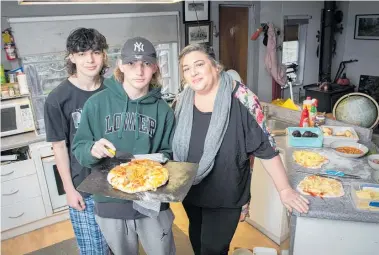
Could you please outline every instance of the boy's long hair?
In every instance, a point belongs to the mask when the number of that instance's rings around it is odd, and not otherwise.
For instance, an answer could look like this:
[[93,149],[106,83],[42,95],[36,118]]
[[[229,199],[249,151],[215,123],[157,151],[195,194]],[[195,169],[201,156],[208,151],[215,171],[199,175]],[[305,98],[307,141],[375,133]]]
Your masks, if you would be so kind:
[[[160,68],[157,61],[156,66],[157,64],[157,71],[154,73],[150,82],[150,88],[157,88],[162,87],[161,82],[161,75]],[[114,71],[114,76],[117,81],[121,84],[123,84],[124,80],[124,74],[119,68],[118,63]],[[122,60],[117,60],[120,61]]]
[[103,52],[104,56],[104,60],[102,69],[99,74],[102,75],[106,72],[109,67],[108,64],[108,60],[106,51],[109,47],[104,36],[95,29],[89,28],[78,28],[71,32],[67,39],[66,46],[66,65],[67,71],[70,76],[76,74],[77,70],[76,68],[76,64],[72,63],[68,55],[80,52],[85,52],[89,50],[95,51],[99,51]]

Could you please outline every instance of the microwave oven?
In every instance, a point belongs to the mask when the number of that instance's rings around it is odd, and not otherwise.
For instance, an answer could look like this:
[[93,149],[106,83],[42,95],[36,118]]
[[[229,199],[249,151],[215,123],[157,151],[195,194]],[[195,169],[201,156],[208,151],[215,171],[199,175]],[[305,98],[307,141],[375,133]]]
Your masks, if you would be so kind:
[[1,137],[3,137],[18,134],[35,130],[33,115],[30,102],[28,98],[24,96],[24,98],[11,99],[5,100],[1,102]]

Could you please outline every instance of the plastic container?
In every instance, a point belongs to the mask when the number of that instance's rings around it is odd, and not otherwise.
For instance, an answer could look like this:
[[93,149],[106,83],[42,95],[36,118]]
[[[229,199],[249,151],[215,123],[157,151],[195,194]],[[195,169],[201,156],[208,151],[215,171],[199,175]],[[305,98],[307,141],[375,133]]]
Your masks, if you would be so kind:
[[272,248],[260,247],[255,247],[253,250],[253,254],[256,255],[277,255],[277,253],[276,249]]
[[29,94],[29,92],[26,76],[25,74],[21,73],[20,75],[19,73],[17,77],[19,86],[20,93],[21,95],[25,95]]
[[377,171],[379,171],[379,163],[375,163],[374,160],[379,160],[379,154],[372,154],[368,156],[367,159],[368,162],[371,167],[372,168]]
[[324,115],[316,115],[315,120],[315,127],[319,127],[320,126],[325,125],[325,121],[326,119]]
[[[326,147],[330,147],[331,143],[335,142],[336,141],[357,142],[359,141],[359,137],[354,129],[355,128],[349,127],[337,126],[333,126],[321,125],[323,126],[319,126],[322,132],[323,128],[328,128],[332,129],[333,132],[331,136],[325,136],[324,134],[323,145]],[[336,134],[341,132],[345,132],[348,130],[353,134],[354,138],[351,138],[343,136],[336,136]]]
[[368,199],[360,198],[359,198],[355,192],[360,191],[368,188],[372,188],[379,192],[379,184],[368,184],[356,183],[352,183],[351,185],[350,194],[352,201],[352,202],[357,210],[366,211],[378,212],[379,214],[379,199],[374,199],[366,198]]
[[[288,142],[290,146],[295,147],[305,147],[303,148],[310,147],[319,148],[323,147],[323,139],[324,137],[322,132],[319,128],[311,127],[289,127],[287,128],[288,134]],[[291,134],[296,130],[299,130],[302,136],[305,131],[310,131],[317,134],[319,136],[317,137],[295,137]]]

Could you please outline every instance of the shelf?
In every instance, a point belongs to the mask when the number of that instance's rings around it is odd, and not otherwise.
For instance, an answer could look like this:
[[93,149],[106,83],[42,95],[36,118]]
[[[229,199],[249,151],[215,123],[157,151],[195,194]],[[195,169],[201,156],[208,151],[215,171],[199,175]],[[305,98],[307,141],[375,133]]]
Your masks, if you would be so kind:
[[4,101],[13,99],[22,98],[28,97],[31,95],[29,94],[25,95],[23,95],[11,97],[5,98],[1,98],[1,101]]

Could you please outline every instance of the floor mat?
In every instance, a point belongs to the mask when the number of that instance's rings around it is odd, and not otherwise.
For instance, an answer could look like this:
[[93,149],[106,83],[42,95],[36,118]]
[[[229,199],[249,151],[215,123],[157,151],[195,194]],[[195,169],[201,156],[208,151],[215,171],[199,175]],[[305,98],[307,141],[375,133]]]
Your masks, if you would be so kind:
[[[25,254],[28,255],[75,255],[79,254],[78,248],[75,239],[69,239],[56,244],[55,244],[33,252]],[[173,230],[175,241],[176,248],[177,252],[175,253],[182,255],[194,255],[188,236],[184,233],[176,226],[174,224]],[[147,255],[145,253],[140,244],[140,255]]]

